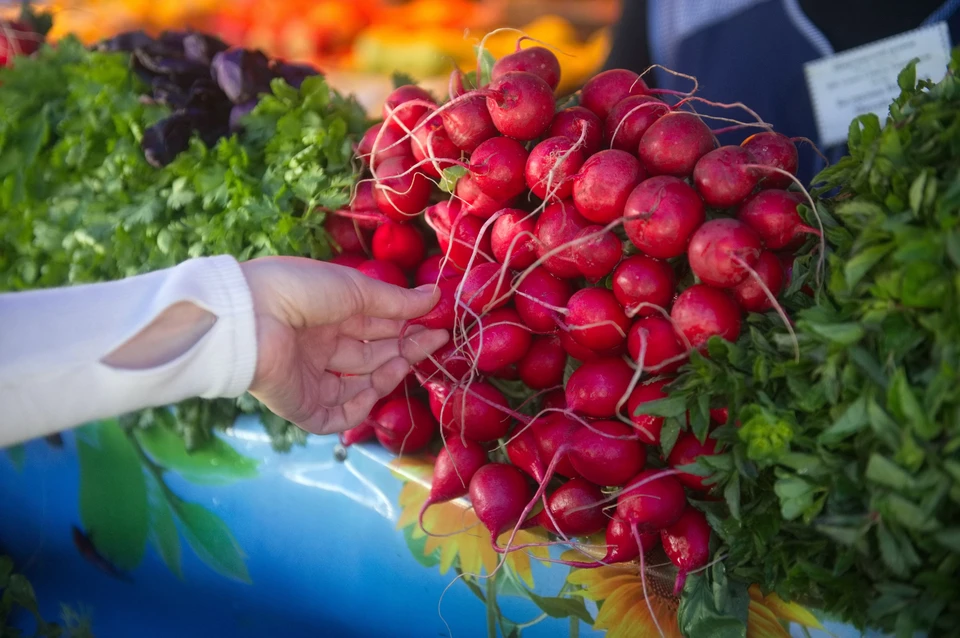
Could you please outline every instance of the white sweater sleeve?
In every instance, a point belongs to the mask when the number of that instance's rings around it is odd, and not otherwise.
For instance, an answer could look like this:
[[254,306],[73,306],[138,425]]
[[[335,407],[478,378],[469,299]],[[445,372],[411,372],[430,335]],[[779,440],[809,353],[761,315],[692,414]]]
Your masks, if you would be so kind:
[[[191,397],[236,397],[246,391],[253,379],[257,353],[255,318],[250,290],[238,263],[230,256],[192,259],[169,269],[112,282],[0,295],[0,447],[75,426],[99,418],[122,414],[142,408],[167,405]],[[135,370],[113,368],[100,361],[145,328],[167,308],[179,302],[191,302],[215,315],[213,326],[184,354],[155,368]]]

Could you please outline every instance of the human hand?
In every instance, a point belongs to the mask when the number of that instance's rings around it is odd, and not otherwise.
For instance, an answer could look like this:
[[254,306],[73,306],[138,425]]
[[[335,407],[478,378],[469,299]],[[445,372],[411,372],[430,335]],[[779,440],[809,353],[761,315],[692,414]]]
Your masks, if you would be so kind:
[[415,365],[446,343],[448,332],[413,326],[406,331],[402,344],[398,338],[405,321],[428,313],[440,297],[434,286],[408,290],[370,278],[351,268],[304,258],[274,257],[253,260],[240,264],[253,296],[258,345],[258,361],[250,392],[275,413],[318,435],[344,431],[363,422],[378,400],[394,390]]

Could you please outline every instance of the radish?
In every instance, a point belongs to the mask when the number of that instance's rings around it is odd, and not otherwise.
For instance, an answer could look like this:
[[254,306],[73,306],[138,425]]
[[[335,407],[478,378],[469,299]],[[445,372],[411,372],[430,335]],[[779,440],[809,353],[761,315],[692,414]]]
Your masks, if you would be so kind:
[[461,277],[461,273],[457,271],[451,260],[444,263],[444,255],[433,255],[424,259],[417,269],[414,280],[416,286],[431,284],[437,284],[440,280]]
[[494,125],[487,107],[485,98],[478,93],[470,93],[454,100],[447,104],[445,109],[439,112],[450,141],[460,150],[470,153],[481,143],[497,134],[497,129]]
[[522,320],[513,308],[502,308],[485,314],[468,334],[468,347],[475,357],[476,368],[481,372],[489,374],[519,361],[526,355],[531,345],[531,333],[521,322]]
[[635,438],[626,438],[636,434],[631,428],[617,421],[595,421],[588,426],[577,429],[573,435],[569,457],[573,469],[584,479],[600,486],[622,486],[643,469],[646,459],[646,449],[642,443]]
[[663,470],[648,469],[641,472],[625,486],[617,500],[616,516],[629,524],[635,525],[639,531],[644,532],[659,530],[668,527],[678,521],[686,506],[686,499],[682,484],[674,476],[664,475]]
[[751,267],[756,263],[763,248],[760,236],[747,225],[735,219],[721,218],[708,221],[701,225],[691,237],[687,251],[688,261],[693,272],[703,283],[720,288],[732,287],[743,281],[749,274],[747,267]]
[[540,485],[544,480],[545,465],[541,457],[535,434],[530,427],[512,436],[504,448],[511,463],[522,470],[530,476]]
[[456,293],[461,281],[461,277],[441,280],[437,285],[440,291],[440,296],[435,306],[425,315],[409,321],[407,325],[421,325],[430,329],[440,329],[451,330],[455,327],[457,310],[456,303]]
[[566,536],[587,536],[603,530],[607,524],[607,517],[603,510],[604,496],[599,487],[583,479],[573,478],[558,487],[546,500],[545,509],[524,524],[524,527],[538,525],[555,534]]
[[659,315],[642,318],[633,323],[628,333],[627,346],[631,359],[640,366],[641,349],[643,356],[643,371],[654,375],[675,372],[686,362],[686,349],[677,335],[671,322],[667,319]]
[[459,202],[455,201],[451,203],[441,202],[425,210],[425,218],[436,234],[440,249],[449,257],[449,261],[458,269],[465,270],[473,257],[475,264],[489,261],[491,250],[489,234],[480,234],[484,222],[476,217],[463,213]]
[[578,269],[589,282],[596,283],[608,275],[619,263],[623,253],[623,244],[616,234],[611,231],[604,231],[603,227],[598,225],[592,225],[584,228],[578,232],[574,239],[577,243],[575,259]]
[[606,224],[622,216],[627,199],[633,190],[646,176],[640,162],[631,154],[621,150],[605,150],[592,155],[583,165],[573,182],[573,201],[578,212],[590,221],[601,224]]
[[404,270],[411,270],[419,265],[423,261],[426,249],[424,240],[417,228],[409,224],[392,221],[386,221],[374,232],[372,240],[372,252],[375,259],[386,261],[394,263]]
[[430,109],[424,102],[435,104],[433,97],[425,89],[413,84],[401,86],[395,89],[387,96],[382,107],[382,116],[385,123],[388,127],[399,129],[403,133],[413,128],[417,123]]
[[510,428],[510,411],[508,403],[503,394],[493,386],[485,382],[473,382],[465,387],[458,387],[453,390],[443,411],[442,425],[459,436],[462,432],[464,438],[481,442],[493,441],[504,436]]
[[736,146],[723,146],[707,153],[697,161],[693,174],[695,186],[706,204],[711,207],[726,208],[740,204],[754,191],[759,181],[759,175],[757,170],[749,167],[753,160],[748,151]]
[[328,262],[352,268],[358,268],[363,263],[369,259],[365,254],[361,253],[344,252],[331,258]]
[[601,120],[605,120],[613,107],[622,100],[632,95],[643,95],[648,92],[648,88],[639,75],[631,71],[623,69],[611,69],[598,74],[586,82],[580,92],[580,104],[597,115]]
[[717,424],[723,425],[727,423],[729,416],[729,412],[728,408],[714,408],[709,410],[711,422],[712,421]]
[[612,291],[605,288],[584,288],[573,294],[567,304],[566,324],[573,338],[586,347],[595,350],[607,350],[618,346],[625,342],[630,323],[623,310],[618,303]]
[[612,290],[617,300],[630,315],[647,316],[659,314],[657,308],[666,309],[672,301],[676,284],[676,275],[668,263],[640,254],[629,257],[621,262],[614,271],[612,281]]
[[437,430],[437,424],[428,407],[417,398],[396,398],[383,405],[376,413],[374,418],[376,435],[382,446],[395,454],[408,454],[420,451],[429,444]]
[[679,569],[674,589],[674,595],[678,596],[683,588],[688,574],[692,571],[702,568],[708,564],[710,553],[710,540],[711,530],[704,514],[698,510],[688,506],[674,523],[660,530],[662,546],[670,561]]
[[[457,382],[463,379],[470,373],[471,364],[459,350],[459,346],[451,338],[447,343],[433,354],[432,359],[428,358],[417,364],[416,369],[423,379],[438,379]],[[450,392],[449,388],[441,388],[426,384],[431,410],[436,418],[441,421],[438,408],[443,402]]]
[[732,295],[739,305],[747,312],[764,312],[773,308],[773,303],[766,293],[757,281],[755,277],[759,278],[774,297],[778,296],[784,288],[784,271],[780,260],[775,254],[764,250],[753,267],[754,272],[731,290]]
[[634,389],[629,398],[627,404],[628,417],[632,421],[641,441],[648,445],[659,446],[661,432],[664,421],[663,417],[641,414],[637,414],[637,409],[644,403],[665,398],[669,395],[662,389],[674,380],[671,378],[654,381],[639,385]]
[[[531,423],[530,428],[533,432],[539,452],[539,457],[547,468],[553,463],[555,473],[568,478],[574,478],[580,476],[572,465],[569,457],[570,447],[569,443],[576,432],[583,427],[578,422],[562,413],[549,413],[536,419]],[[560,458],[554,463],[554,459],[558,454]],[[545,477],[549,481],[550,476]]]
[[[695,463],[699,456],[716,454],[717,440],[708,437],[703,444],[691,433],[687,432],[680,435],[676,441],[667,460],[670,466],[675,468]],[[694,490],[703,492],[712,490],[712,485],[705,485],[703,481],[707,478],[680,470],[676,478],[687,487]]]
[[480,468],[488,463],[487,452],[480,444],[470,440],[462,441],[457,437],[448,437],[436,458],[430,492],[421,509],[419,520],[422,528],[423,514],[431,505],[449,501],[467,495],[471,479]]
[[[770,131],[755,134],[747,138],[741,145],[752,157],[754,163],[781,169],[796,176],[799,162],[797,149],[794,143],[787,137],[779,133]],[[793,181],[788,176],[772,171],[761,171],[764,175],[760,181],[761,188],[787,188]]]
[[422,173],[413,168],[415,163],[412,157],[393,157],[382,161],[377,171],[377,180],[374,190],[374,194],[378,209],[384,214],[396,221],[406,221],[423,211],[428,205],[431,192],[431,183]]
[[617,103],[609,112],[604,125],[604,139],[609,148],[622,150],[633,154],[637,151],[641,138],[651,124],[664,115],[670,112],[669,106],[660,100],[646,95],[634,95],[626,98]]
[[[633,532],[633,526],[615,517],[609,519],[606,529],[605,542],[607,548],[605,556],[598,561],[593,562],[581,561],[559,561],[571,567],[588,568],[600,567],[604,564],[622,563],[632,561],[640,556],[640,546],[642,546],[645,554],[660,542],[660,534],[655,532],[643,533],[635,536]],[[641,538],[638,546],[637,537]]]
[[797,206],[804,203],[804,197],[798,193],[775,189],[761,191],[745,202],[736,213],[738,218],[758,233],[764,244],[769,250],[794,249],[803,243],[803,234],[808,233],[820,234],[817,230],[805,225],[797,210]]
[[491,82],[485,89],[487,107],[495,127],[503,135],[524,141],[531,140],[540,136],[550,125],[554,112],[554,100],[553,89],[541,78],[531,73],[519,71],[505,73]]
[[516,309],[525,323],[535,332],[552,332],[558,329],[558,309],[564,308],[573,292],[569,283],[552,275],[543,267],[537,267],[530,271],[517,287],[515,302]]
[[519,44],[516,51],[503,57],[496,61],[491,70],[491,80],[495,80],[508,73],[521,71],[531,73],[543,79],[552,90],[556,89],[559,84],[561,73],[561,69],[558,59],[549,49],[538,46],[520,49]]
[[496,541],[499,536],[517,524],[531,496],[531,490],[527,479],[519,469],[509,464],[489,463],[479,468],[470,481],[468,493],[475,512],[479,520],[491,532],[491,542],[496,548]]
[[472,179],[484,194],[496,201],[505,201],[515,197],[525,190],[524,170],[529,155],[523,145],[515,140],[507,137],[493,137],[481,143],[471,154],[470,161]]
[[440,178],[443,170],[460,161],[461,151],[452,141],[443,123],[442,116],[427,112],[412,129],[412,138],[410,145],[413,156],[419,163],[426,159],[433,160],[429,163],[421,164],[420,168],[425,173],[436,178]]
[[567,360],[567,353],[563,348],[558,337],[554,335],[534,337],[530,346],[525,355],[518,361],[517,366],[519,377],[527,387],[536,390],[542,390],[560,385],[563,381]]
[[559,338],[561,345],[567,354],[574,359],[581,362],[595,361],[604,357],[601,354],[584,346],[574,339],[571,332],[566,331],[559,331]]
[[389,262],[375,259],[366,261],[357,266],[357,270],[363,274],[374,279],[405,288],[408,287],[408,281],[406,276],[396,264]]
[[508,208],[502,210],[492,227],[491,240],[492,254],[499,263],[504,264],[515,270],[523,270],[532,265],[536,260],[535,233],[536,222],[534,216],[524,211],[517,209]]
[[553,409],[562,410],[567,408],[565,392],[563,388],[559,388],[543,395],[541,406],[542,410]]
[[380,132],[384,125],[380,123],[369,128],[361,139],[357,147],[357,156],[375,169],[386,160],[393,158],[406,158],[412,155],[411,145],[404,132],[395,128],[389,127],[380,134]]
[[375,428],[372,421],[366,420],[360,424],[341,433],[340,438],[341,444],[345,447],[373,440],[376,436]]
[[493,263],[482,263],[471,268],[463,278],[461,290],[460,302],[477,315],[504,306],[510,299],[510,276],[501,279],[501,265]]
[[686,251],[690,236],[706,220],[703,202],[694,189],[678,178],[669,176],[660,176],[647,179],[639,184],[629,195],[624,208],[624,229],[631,242],[647,255],[660,259],[668,259],[680,256]]
[[363,252],[370,241],[369,233],[360,228],[358,233],[358,226],[353,219],[336,214],[328,214],[324,220],[324,228],[338,248],[340,252]]
[[543,266],[548,272],[560,278],[569,279],[580,277],[580,271],[576,263],[577,246],[568,246],[576,237],[579,231],[590,225],[577,211],[569,200],[548,205],[540,215],[536,225],[537,247],[538,259],[559,248],[566,247],[544,259]]
[[649,175],[671,175],[677,177],[689,177],[699,159],[717,147],[717,141],[713,133],[697,114],[684,111],[674,111],[661,117],[651,124],[641,138],[638,149],[638,157]]
[[[371,181],[362,181],[357,183],[349,209],[356,213],[368,213],[377,214],[378,212],[374,191],[374,183]],[[357,222],[366,229],[367,225],[363,222]],[[371,226],[376,224],[375,221]]]
[[715,335],[729,341],[736,341],[740,333],[741,325],[741,309],[729,294],[722,290],[703,284],[695,284],[682,292],[674,303],[671,314],[676,330],[685,336],[691,347],[703,350],[709,338]]
[[562,110],[555,115],[548,132],[549,137],[565,137],[575,142],[582,141],[583,145],[582,152],[586,158],[600,150],[602,139],[602,130],[603,124],[600,118],[591,111],[581,106],[577,106]]
[[573,178],[581,168],[585,158],[581,144],[576,140],[561,136],[554,136],[546,139],[535,146],[530,153],[525,166],[525,181],[531,192],[541,199],[562,200],[570,197],[573,189]]
[[633,376],[633,369],[620,357],[608,357],[593,361],[584,362],[570,377],[566,386],[566,397],[569,408],[586,416],[598,418],[611,418],[616,416],[618,403],[628,390]]
[[509,204],[493,198],[481,190],[472,173],[468,173],[458,180],[456,188],[456,196],[462,204],[463,211],[468,214],[483,219],[487,219]]

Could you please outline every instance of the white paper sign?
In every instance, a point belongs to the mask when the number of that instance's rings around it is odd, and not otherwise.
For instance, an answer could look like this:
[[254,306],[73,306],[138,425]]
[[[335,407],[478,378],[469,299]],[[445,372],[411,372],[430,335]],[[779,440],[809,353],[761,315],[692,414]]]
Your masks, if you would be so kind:
[[804,71],[814,109],[821,145],[830,146],[846,142],[850,123],[855,117],[869,113],[876,113],[883,122],[888,114],[889,105],[900,92],[897,82],[898,73],[914,58],[920,58],[916,70],[918,79],[940,80],[945,76],[950,54],[950,38],[947,23],[940,22],[805,64]]

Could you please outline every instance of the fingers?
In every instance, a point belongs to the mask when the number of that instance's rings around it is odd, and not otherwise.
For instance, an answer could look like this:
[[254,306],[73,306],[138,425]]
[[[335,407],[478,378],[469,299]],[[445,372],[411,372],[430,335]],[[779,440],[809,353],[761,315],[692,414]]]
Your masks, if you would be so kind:
[[364,374],[373,372],[391,359],[401,356],[409,362],[415,364],[420,362],[445,344],[448,338],[448,332],[441,330],[424,330],[421,326],[409,329],[409,334],[401,341],[396,338],[365,342],[343,337],[338,339],[335,351],[331,355],[328,365],[329,369],[349,374]]
[[436,305],[440,295],[439,287],[428,285],[413,289],[406,289],[370,278],[354,270],[350,275],[353,281],[356,305],[355,314],[366,315],[379,318],[408,320],[422,316],[427,313]]
[[364,340],[384,339],[399,336],[405,322],[401,320],[385,319],[362,315],[356,315],[345,320],[339,327],[339,335]]

